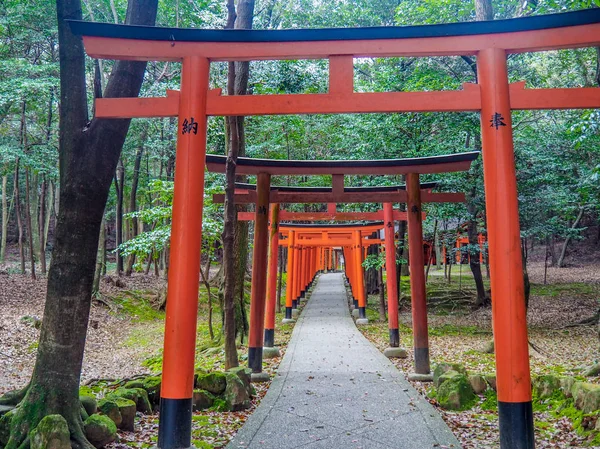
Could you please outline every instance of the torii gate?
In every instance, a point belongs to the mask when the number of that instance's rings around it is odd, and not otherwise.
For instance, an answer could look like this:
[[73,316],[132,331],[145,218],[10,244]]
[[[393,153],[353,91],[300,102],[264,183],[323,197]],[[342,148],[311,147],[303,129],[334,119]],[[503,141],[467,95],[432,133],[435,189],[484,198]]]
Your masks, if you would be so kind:
[[[328,203],[328,212],[291,212],[279,210],[279,203],[272,204],[269,263],[267,273],[267,302],[265,320],[265,336],[263,350],[264,354],[277,355],[278,351],[274,346],[274,335],[276,292],[277,248],[279,236],[278,230],[280,221],[287,220],[317,221],[321,220],[344,221],[375,220],[385,220],[384,232],[385,236],[388,306],[388,321],[390,346],[383,352],[387,357],[405,356],[406,351],[399,349],[398,288],[396,281],[396,262],[394,238],[394,221],[408,221],[408,213],[392,209],[392,201],[398,201],[397,191],[406,191],[406,185],[395,186],[344,187],[344,193],[354,193],[354,201],[359,199],[356,194],[362,193],[362,203],[367,202],[374,197],[389,201],[383,203],[383,210],[372,212],[337,212],[335,203]],[[414,330],[415,346],[418,355],[415,359],[415,373],[426,374],[430,372],[428,334],[426,311],[426,298],[414,295],[414,303],[425,302],[425,307],[416,307],[417,314],[412,321],[417,324]],[[290,194],[302,194],[300,202],[322,201],[333,194],[333,187],[305,187],[271,186],[271,191],[282,192],[288,196],[284,199],[277,197],[274,201],[291,202]],[[437,186],[436,182],[420,183],[421,195],[435,202],[465,202],[464,193],[443,193],[431,195],[431,190]],[[242,203],[251,202],[256,196],[257,185],[245,183],[236,183],[236,191]],[[288,290],[285,322],[292,322],[292,312],[296,309],[297,298],[305,293],[301,290],[299,294],[292,293]],[[418,294],[425,291],[425,279],[416,272],[413,278],[411,272],[411,289]],[[354,294],[354,303],[361,325],[366,323],[366,307],[359,307],[358,294]],[[253,221],[256,217],[256,212],[238,212],[238,219]],[[414,239],[422,242],[422,230],[413,224],[409,226],[409,234],[420,232]],[[288,259],[288,273],[295,273],[294,257]],[[212,199],[216,203],[224,203],[224,195],[215,194]],[[253,265],[253,269],[264,269],[258,265]],[[257,292],[257,300],[263,297],[261,293]],[[256,323],[252,320],[251,325],[260,326],[260,322]],[[335,225],[321,226],[327,229],[332,226],[336,229]],[[422,282],[424,286],[419,286],[416,282]],[[353,288],[353,293],[360,290]],[[292,249],[298,245],[291,244]],[[422,212],[421,221],[425,218]],[[370,244],[378,243],[371,240]],[[263,262],[257,259],[256,263]],[[349,272],[354,273],[355,268]],[[241,163],[246,163],[244,158]]]
[[[163,449],[188,448],[191,444],[191,403],[193,383],[193,361],[201,230],[207,115],[241,116],[275,114],[476,111],[481,113],[484,174],[493,303],[493,315],[501,449],[530,449],[534,447],[529,360],[512,129],[511,111],[521,109],[558,109],[599,108],[600,88],[525,89],[525,82],[509,84],[507,69],[507,54],[600,46],[600,9],[505,20],[404,27],[295,30],[205,30],[131,26],[70,21],[71,32],[82,36],[87,53],[93,58],[182,62],[181,92],[171,91],[163,98],[96,99],[95,110],[97,118],[117,118],[178,116],[178,134],[170,269],[158,446]],[[465,84],[462,91],[355,93],[353,85],[353,57],[477,56],[478,84]],[[209,68],[212,61],[302,59],[329,59],[329,93],[318,94],[222,96],[209,88]]]
[[[238,158],[236,165],[236,174],[257,175],[256,189],[236,189],[244,193],[234,193],[235,204],[255,203],[255,224],[251,300],[251,325],[249,334],[248,364],[257,380],[262,380],[263,335],[267,279],[267,244],[268,224],[267,213],[270,203],[380,203],[406,202],[408,211],[409,247],[422,249],[422,202],[462,202],[466,199],[463,193],[431,193],[431,184],[422,190],[419,178],[419,174],[467,171],[480,152],[463,153],[430,157],[400,159],[370,160],[302,161]],[[412,270],[410,279],[413,329],[415,373],[430,375],[430,367],[426,299],[423,251],[409,251],[410,266],[422,268]],[[332,188],[289,188],[280,189],[269,184],[272,175],[332,175]],[[406,175],[407,185],[388,188],[348,188],[344,186],[344,174],[363,175]],[[395,308],[391,324],[391,344],[396,345],[395,333],[399,337],[397,317],[398,309],[397,286],[392,286],[391,282],[395,282],[395,256],[390,266],[390,291]],[[209,171],[225,173],[226,156],[206,155],[206,164]],[[360,288],[352,290],[358,293],[358,307],[361,321],[366,318],[364,291]],[[224,202],[223,194],[215,194],[212,199],[216,203]],[[360,248],[360,237],[355,237],[353,248]],[[361,268],[361,262],[354,261],[353,266]]]

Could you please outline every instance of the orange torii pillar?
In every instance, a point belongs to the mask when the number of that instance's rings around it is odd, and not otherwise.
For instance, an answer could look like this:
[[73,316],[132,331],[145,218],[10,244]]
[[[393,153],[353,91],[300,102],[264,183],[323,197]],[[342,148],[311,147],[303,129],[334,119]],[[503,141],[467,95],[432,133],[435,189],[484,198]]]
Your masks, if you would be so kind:
[[300,272],[299,267],[301,258],[300,258],[302,247],[297,243],[294,248],[293,261],[293,270],[291,278],[292,302],[292,310],[296,310],[298,306],[299,286],[299,278]]
[[410,278],[413,332],[414,344],[414,357],[415,373],[419,375],[430,375],[430,370],[426,295],[426,290],[424,270],[424,262],[422,228],[422,207],[421,203],[419,173],[409,173],[406,177],[408,220],[409,254]]
[[303,246],[300,248],[299,259],[299,264],[298,268],[299,270],[298,287],[297,285],[298,292],[297,294],[298,302],[304,298],[304,291],[306,275],[306,263],[307,247]]
[[358,324],[368,324],[368,320],[366,316],[366,301],[364,281],[364,271],[362,265],[363,260],[362,239],[360,230],[356,230],[353,232],[354,254],[354,265],[356,280],[356,288],[358,303],[358,318],[356,322]]
[[398,292],[396,278],[396,249],[394,239],[395,233],[395,229],[393,217],[393,207],[392,203],[383,203],[384,221],[385,249],[386,263],[385,261],[386,272],[386,279],[388,303],[388,320],[390,347],[384,350],[384,354],[388,357],[407,357],[407,352],[402,348],[400,348],[399,323],[399,313]]
[[293,306],[293,285],[295,252],[296,252],[295,245],[295,231],[290,230],[288,234],[287,274],[286,291],[286,304],[285,317],[282,322],[287,323],[294,322],[292,314]]
[[256,202],[252,275],[250,311],[250,325],[248,343],[248,366],[252,371],[252,379],[256,381],[265,381],[269,379],[268,374],[262,372],[264,328],[266,293],[267,288],[268,246],[269,240],[268,219],[270,188],[270,181],[271,175],[266,173],[258,173],[257,178],[257,198]]
[[534,439],[531,388],[526,314],[520,236],[517,190],[506,52],[498,47],[479,51],[477,56],[478,76],[481,93],[481,123],[489,253],[492,294],[492,318],[495,347],[500,439],[501,449],[534,449]]
[[269,259],[267,283],[267,304],[265,316],[264,346],[263,351],[263,357],[268,358],[279,356],[279,351],[274,344],[275,318],[277,287],[277,274],[278,262],[279,240],[279,213],[280,205],[277,203],[271,206],[269,254]]
[[[182,67],[178,127],[176,159],[170,262],[168,282],[163,363],[160,408],[158,447],[166,449],[191,447],[192,400],[194,383],[194,368],[198,306],[198,287],[200,267],[201,241],[207,122],[206,105],[209,77],[209,61],[205,58],[193,56],[183,58]],[[190,121],[197,123],[197,129],[185,127]]]

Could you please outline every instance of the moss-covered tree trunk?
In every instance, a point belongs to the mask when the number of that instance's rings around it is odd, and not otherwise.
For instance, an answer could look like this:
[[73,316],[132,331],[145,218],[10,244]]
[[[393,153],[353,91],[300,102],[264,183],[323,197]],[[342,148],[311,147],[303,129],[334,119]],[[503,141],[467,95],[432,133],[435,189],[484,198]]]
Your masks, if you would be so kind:
[[[28,448],[28,434],[45,415],[60,414],[68,421],[74,448],[92,448],[83,434],[78,391],[91,302],[91,297],[100,226],[110,186],[129,126],[129,120],[88,120],[84,52],[81,39],[71,34],[65,19],[82,20],[81,0],[57,0],[61,83],[60,133],[59,138],[60,182],[60,203],[52,261],[48,275],[47,294],[35,367],[29,386],[23,390],[25,394],[11,421],[11,433],[7,449]],[[119,61],[115,65],[106,89],[105,97],[135,97],[139,93],[146,64],[142,62]],[[127,23],[152,25],[155,21],[158,0],[131,0],[128,5]],[[13,400],[20,399],[21,394],[12,395]]]

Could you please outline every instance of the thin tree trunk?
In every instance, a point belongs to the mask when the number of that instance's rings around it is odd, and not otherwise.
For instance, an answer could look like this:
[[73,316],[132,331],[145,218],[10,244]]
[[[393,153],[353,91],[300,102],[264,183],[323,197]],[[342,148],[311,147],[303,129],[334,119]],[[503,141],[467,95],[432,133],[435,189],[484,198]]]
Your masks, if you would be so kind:
[[556,266],[558,262],[558,258],[557,258],[555,245],[556,243],[556,239],[554,234],[553,233],[550,237],[549,248],[551,259],[551,265],[549,266]]
[[211,340],[214,340],[213,319],[213,310],[212,297],[209,280],[208,282],[209,277],[211,262],[211,257],[209,256],[206,264],[205,273],[200,268],[200,272],[203,284],[204,284],[207,291],[208,301],[208,323],[209,333]]
[[31,239],[34,250],[33,252],[34,260],[39,259],[40,254],[39,229],[39,207],[40,198],[37,193],[38,192],[39,178],[38,174],[28,169],[26,173],[29,184],[27,200],[28,200],[28,207],[31,223],[29,238]]
[[19,174],[20,168],[19,166],[20,162],[18,157],[15,163],[14,186],[14,191],[15,213],[17,218],[18,236],[18,241],[20,260],[20,265],[21,273],[25,275],[25,257],[23,241],[23,225],[21,213],[21,206],[19,186]]
[[[236,163],[239,151],[239,144],[230,140],[238,138],[237,132],[232,132],[230,124],[233,123],[226,117],[226,135],[228,146],[228,150],[226,166],[226,183],[225,192],[223,244],[224,250],[223,265],[224,273],[223,296],[223,325],[224,329],[225,369],[239,366],[237,351],[235,341],[236,328],[235,317],[235,267],[233,257],[235,238],[236,210],[234,200]],[[231,29],[235,27],[236,13],[234,0],[227,0],[228,17],[226,28]],[[234,62],[229,62],[228,83],[228,94],[235,82],[235,67]]]
[[54,187],[52,182],[48,183],[47,205],[44,229],[44,240],[48,245],[48,240],[50,224],[51,218],[53,213],[54,197]]
[[[571,240],[571,235],[568,235],[563,244],[558,262],[558,267],[560,268],[564,267],[564,261],[566,254],[567,247]],[[576,219],[570,229],[575,230],[579,224],[579,223],[583,216],[585,209],[584,207],[580,207],[578,215]]]
[[[129,212],[137,212],[137,190],[139,182],[139,177],[142,159],[144,152],[144,145],[146,138],[146,131],[144,131],[142,138],[142,142],[138,147],[135,160],[129,205]],[[125,276],[131,276],[133,270],[133,266],[135,262],[135,254],[131,254],[127,259],[127,266],[125,272]],[[138,232],[138,221],[136,217],[132,217],[131,220],[131,232],[128,237],[129,239],[137,237]]]
[[[426,270],[426,281],[427,283],[430,268],[431,266],[434,253],[434,248],[430,248],[430,253]],[[437,235],[438,221],[436,218],[434,221],[434,229],[433,233],[434,241],[434,245],[437,238]]]
[[526,310],[528,309],[530,294],[531,286],[528,274],[527,266],[526,247],[526,240],[522,239],[521,249],[522,257],[522,265],[524,284],[524,297]]
[[41,190],[39,204],[38,226],[39,238],[38,237],[39,245],[39,255],[40,267],[42,274],[46,275],[46,247],[45,232],[46,210],[46,199],[47,183],[44,177],[41,186]]
[[441,269],[442,257],[442,251],[440,243],[439,232],[439,231],[435,233],[434,238],[434,245],[436,257],[436,267],[439,271]]
[[114,180],[117,198],[115,220],[115,231],[116,237],[115,241],[116,251],[116,260],[117,264],[116,273],[119,277],[123,271],[123,258],[119,247],[123,242],[123,218],[124,174],[124,170],[122,158],[120,158],[117,167]]
[[5,259],[6,247],[7,241],[8,219],[8,214],[7,189],[8,176],[4,175],[2,179],[2,231],[0,245],[0,263],[4,263]]
[[549,250],[548,246],[549,242],[549,238],[547,236],[546,241],[546,247],[544,265],[544,285],[548,284],[547,283],[547,274],[548,264]]
[[102,274],[103,266],[103,260],[105,248],[106,236],[105,218],[103,215],[100,227],[100,231],[98,247],[96,261],[96,265],[93,284],[92,293],[95,296],[99,294],[100,282]]
[[383,278],[383,267],[378,268],[379,293],[379,317],[381,321],[386,321],[386,307],[385,294]]
[[29,169],[26,168],[25,172],[26,180],[26,220],[28,236],[29,250],[31,270],[31,275],[32,279],[36,279],[35,270],[35,260],[34,241],[33,237],[34,231],[32,227],[31,208],[31,201],[30,197],[31,193],[30,188],[30,174]]

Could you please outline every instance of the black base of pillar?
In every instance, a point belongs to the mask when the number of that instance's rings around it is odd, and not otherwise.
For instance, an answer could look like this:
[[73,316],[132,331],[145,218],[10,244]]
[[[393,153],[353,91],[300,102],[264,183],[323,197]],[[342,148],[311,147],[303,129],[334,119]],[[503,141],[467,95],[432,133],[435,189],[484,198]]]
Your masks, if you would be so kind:
[[[274,347],[274,329],[265,329],[264,334],[264,347]],[[291,316],[291,312],[290,310],[290,314]]]
[[364,307],[360,307],[359,310],[359,318],[362,319],[366,318],[366,308]]
[[358,308],[358,300],[353,298],[353,302],[354,308]]
[[390,347],[399,347],[400,338],[399,337],[399,329],[389,329],[389,333]]
[[416,348],[415,346],[414,350],[415,368],[415,373],[420,374],[430,374],[430,369],[429,348]]
[[294,307],[286,307],[285,316],[286,319],[292,319],[292,308]]
[[262,372],[263,348],[261,347],[248,347],[248,366],[252,371],[254,373],[258,373]]
[[292,309],[297,309],[298,305],[298,300],[292,300]]
[[507,403],[498,401],[500,439],[500,449],[534,449],[534,431],[532,407],[532,402]]
[[305,297],[305,290],[302,290],[300,295],[300,299],[304,299]]
[[175,399],[161,398],[159,412],[158,448],[163,449],[186,449],[191,447],[192,409],[192,398],[186,399]]

